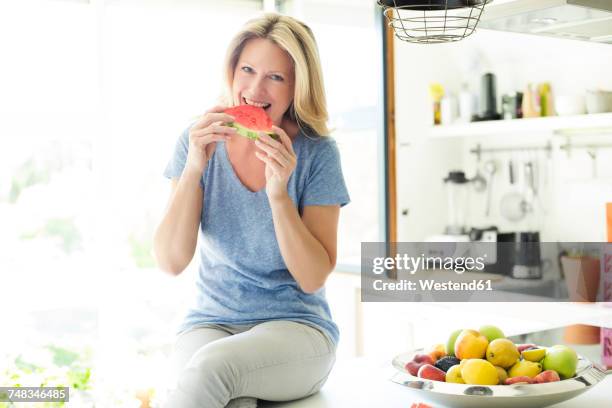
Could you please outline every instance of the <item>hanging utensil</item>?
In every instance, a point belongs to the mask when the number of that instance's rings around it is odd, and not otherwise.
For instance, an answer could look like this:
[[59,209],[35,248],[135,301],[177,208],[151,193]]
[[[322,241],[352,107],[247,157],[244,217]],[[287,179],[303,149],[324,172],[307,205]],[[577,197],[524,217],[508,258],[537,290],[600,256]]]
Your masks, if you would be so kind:
[[530,206],[521,193],[517,192],[510,192],[505,194],[502,198],[500,202],[500,212],[503,217],[509,221],[515,222],[521,221],[530,210]]
[[487,181],[480,171],[480,170],[479,166],[477,166],[475,175],[470,181],[472,182],[474,190],[477,192],[482,192],[486,190],[487,188]]
[[484,165],[484,171],[488,174],[489,178],[488,185],[487,199],[485,215],[488,217],[490,214],[490,210],[492,193],[492,189],[494,176],[497,170],[497,164],[492,160],[488,160]]
[[512,157],[511,157],[508,162],[509,179],[510,185],[513,185],[515,182],[515,174],[514,163]]

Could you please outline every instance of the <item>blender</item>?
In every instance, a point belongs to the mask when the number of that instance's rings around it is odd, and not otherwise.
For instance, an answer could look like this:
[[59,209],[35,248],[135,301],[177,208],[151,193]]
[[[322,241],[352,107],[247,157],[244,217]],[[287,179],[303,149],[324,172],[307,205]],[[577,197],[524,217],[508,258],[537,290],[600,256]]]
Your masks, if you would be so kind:
[[466,226],[466,222],[469,199],[469,192],[470,180],[466,178],[464,171],[450,171],[444,180],[447,198],[448,213],[447,220],[447,224],[445,228],[445,235],[450,236],[461,241],[469,241],[468,230]]

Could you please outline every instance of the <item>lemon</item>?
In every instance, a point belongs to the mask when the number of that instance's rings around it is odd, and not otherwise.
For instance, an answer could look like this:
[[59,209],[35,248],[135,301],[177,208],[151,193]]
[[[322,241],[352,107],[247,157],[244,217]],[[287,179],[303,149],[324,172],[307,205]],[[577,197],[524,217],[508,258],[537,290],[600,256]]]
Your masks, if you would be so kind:
[[495,366],[496,370],[498,371],[499,383],[500,384],[504,384],[504,381],[508,378],[508,374],[505,369],[502,368],[498,366]]
[[518,360],[520,356],[517,348],[513,342],[507,339],[494,339],[488,346],[486,352],[486,359],[494,365],[506,369],[512,367]]
[[542,360],[546,355],[546,349],[540,348],[536,349],[532,349],[523,351],[522,354],[523,358],[528,361],[534,362],[538,362]]
[[533,378],[542,372],[542,364],[525,360],[521,360],[512,366],[508,372],[509,378],[524,376],[528,377]]
[[499,382],[499,376],[498,371],[493,364],[483,359],[469,359],[461,369],[461,375],[466,384],[479,385],[497,385]]
[[461,374],[461,367],[459,364],[451,367],[446,374],[446,382],[453,383],[465,384],[465,382],[462,377]]

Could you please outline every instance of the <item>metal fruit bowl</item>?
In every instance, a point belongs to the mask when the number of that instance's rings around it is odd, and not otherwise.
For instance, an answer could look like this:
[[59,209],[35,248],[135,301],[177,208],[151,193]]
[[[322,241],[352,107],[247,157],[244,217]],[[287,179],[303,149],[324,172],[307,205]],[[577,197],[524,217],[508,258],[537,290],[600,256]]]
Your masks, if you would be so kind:
[[485,386],[449,383],[424,379],[410,375],[405,368],[406,363],[412,360],[415,354],[422,354],[425,350],[419,349],[396,356],[392,363],[397,372],[390,380],[404,386],[419,394],[419,397],[444,406],[455,408],[528,408],[545,407],[571,399],[587,391],[605,378],[612,370],[607,371],[580,355],[576,375],[572,378],[556,382],[537,384],[524,384]]

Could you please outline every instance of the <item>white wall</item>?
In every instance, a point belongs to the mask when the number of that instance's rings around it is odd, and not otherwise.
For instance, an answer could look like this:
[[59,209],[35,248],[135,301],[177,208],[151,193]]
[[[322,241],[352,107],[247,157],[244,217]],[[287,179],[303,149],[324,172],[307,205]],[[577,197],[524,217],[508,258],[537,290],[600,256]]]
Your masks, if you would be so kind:
[[[416,45],[395,41],[396,107],[396,126],[398,138],[398,200],[399,240],[422,240],[430,235],[443,233],[447,211],[442,179],[449,170],[460,167],[473,177],[476,163],[475,156],[468,152],[480,142],[485,147],[543,145],[549,140],[556,146],[550,161],[543,155],[514,154],[514,160],[536,159],[540,170],[542,205],[537,204],[533,215],[518,223],[507,222],[499,215],[499,199],[509,188],[507,169],[508,155],[483,156],[482,160],[495,159],[501,169],[494,180],[491,218],[484,217],[485,193],[472,193],[470,220],[472,226],[498,225],[502,230],[511,231],[530,229],[541,230],[542,240],[557,241],[605,241],[605,218],[604,203],[612,200],[612,149],[598,151],[596,179],[592,175],[592,163],[585,151],[575,150],[570,158],[556,148],[566,140],[557,136],[530,134],[506,134],[475,138],[433,140],[429,134],[432,116],[428,88],[431,81],[444,84],[446,91],[459,92],[464,81],[469,82],[478,95],[481,74],[492,71],[497,77],[498,100],[502,94],[523,90],[527,83],[551,82],[555,94],[583,93],[588,89],[612,89],[612,46],[607,45],[518,34],[478,30],[472,37],[457,43],[437,45]],[[594,142],[612,143],[612,135],[573,138],[574,143]],[[409,216],[401,217],[401,211],[409,208]]]

